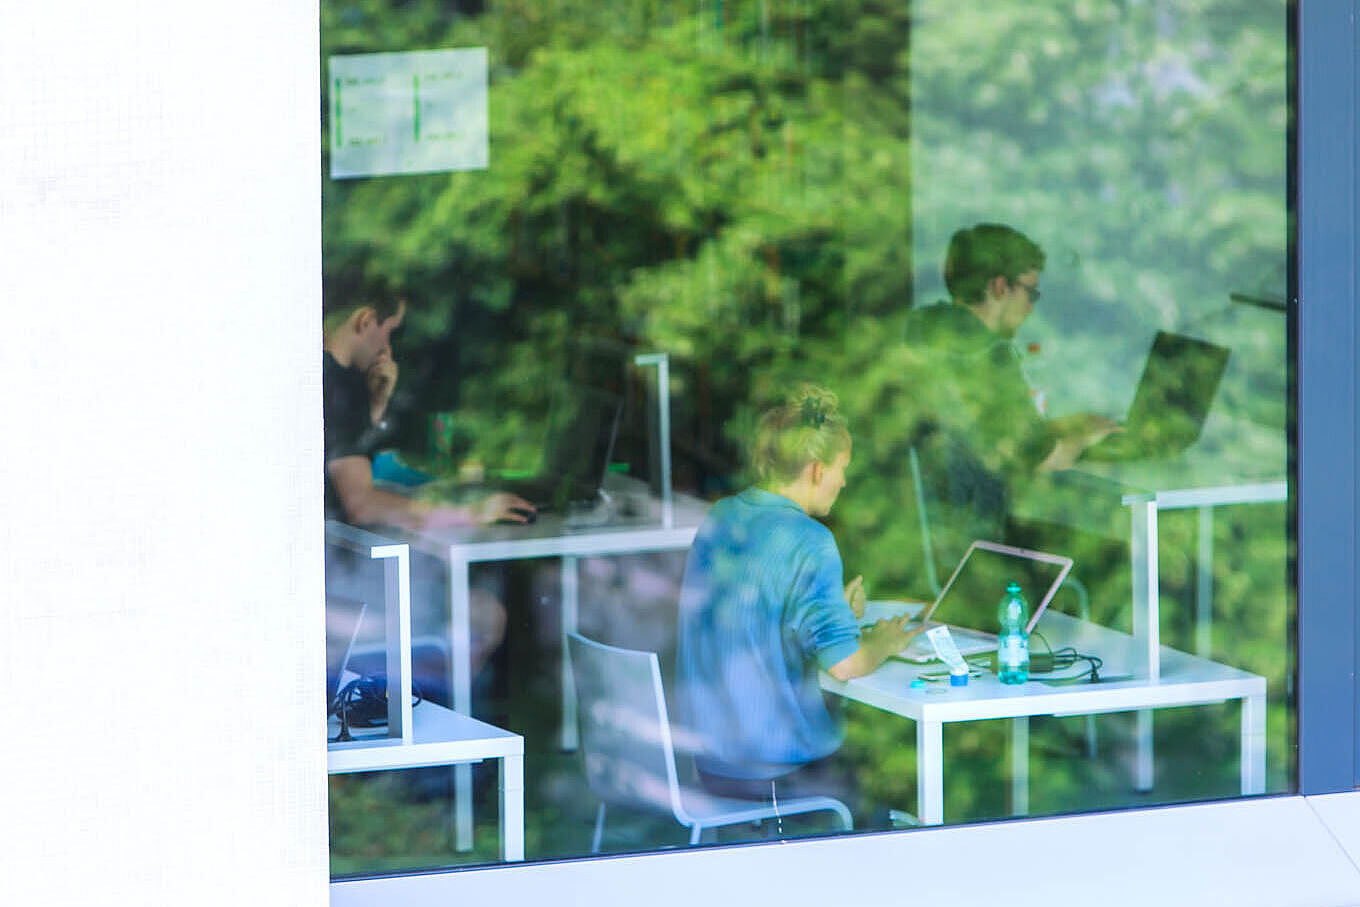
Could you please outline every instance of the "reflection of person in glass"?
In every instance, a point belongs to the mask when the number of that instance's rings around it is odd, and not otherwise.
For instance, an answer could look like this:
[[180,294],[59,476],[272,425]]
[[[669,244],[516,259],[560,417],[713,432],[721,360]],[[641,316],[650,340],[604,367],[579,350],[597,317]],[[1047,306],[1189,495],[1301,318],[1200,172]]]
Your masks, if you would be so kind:
[[[972,525],[959,536],[998,538],[1009,507],[1010,486],[1037,473],[1070,468],[1083,451],[1118,427],[1106,417],[1085,413],[1045,420],[1034,403],[1012,338],[1040,299],[1039,280],[1046,259],[1042,248],[1020,232],[1000,224],[981,224],[957,231],[950,240],[943,274],[951,299],[911,312],[907,324],[907,343],[919,352],[922,372],[908,380],[915,412],[914,443],[920,452],[927,485],[937,503],[952,507]],[[941,552],[946,559],[963,554],[961,550]]]
[[839,747],[843,732],[828,710],[817,680],[820,669],[843,681],[870,673],[920,630],[905,631],[905,620],[884,620],[861,632],[858,624],[866,600],[860,576],[843,586],[842,562],[831,532],[814,518],[828,515],[844,485],[852,441],[831,393],[805,385],[784,404],[761,415],[751,458],[760,484],[715,504],[698,532],[687,561],[681,593],[678,676],[682,700],[680,715],[696,738],[699,779],[714,793],[756,799],[843,791],[824,760]]

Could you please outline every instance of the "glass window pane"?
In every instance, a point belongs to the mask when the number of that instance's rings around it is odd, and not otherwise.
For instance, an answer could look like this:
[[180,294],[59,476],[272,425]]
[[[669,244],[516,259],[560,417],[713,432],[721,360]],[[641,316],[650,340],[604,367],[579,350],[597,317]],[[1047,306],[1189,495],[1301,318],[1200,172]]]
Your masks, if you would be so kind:
[[855,0],[726,0],[714,3],[342,0],[322,6],[326,449],[332,856],[335,876],[846,833],[1219,798],[1295,790],[1293,527],[1288,513],[1289,47],[1287,4],[1241,0],[877,4]]

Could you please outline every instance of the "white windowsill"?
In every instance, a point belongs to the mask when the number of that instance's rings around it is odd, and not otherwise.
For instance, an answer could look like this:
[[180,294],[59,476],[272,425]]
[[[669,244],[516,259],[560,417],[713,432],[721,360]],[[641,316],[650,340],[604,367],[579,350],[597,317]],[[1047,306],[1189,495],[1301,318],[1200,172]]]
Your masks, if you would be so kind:
[[[1264,907],[1360,905],[1360,792],[1317,797],[1276,797],[795,843],[740,847],[332,883],[332,907],[422,907],[455,903],[590,903],[592,907],[714,904],[991,903],[1045,907],[1069,899],[1109,905],[1186,904],[1260,905]],[[976,880],[965,892],[958,889],[958,879]]]

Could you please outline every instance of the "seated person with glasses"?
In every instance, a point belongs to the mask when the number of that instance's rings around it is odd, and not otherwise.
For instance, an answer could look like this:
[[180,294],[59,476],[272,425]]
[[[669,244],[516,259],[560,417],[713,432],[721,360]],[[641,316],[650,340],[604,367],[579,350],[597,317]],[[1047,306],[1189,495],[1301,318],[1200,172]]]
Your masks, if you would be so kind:
[[[1046,260],[1043,250],[1025,235],[1005,225],[985,223],[956,231],[950,241],[942,276],[952,299],[911,311],[907,319],[906,338],[921,372],[906,377],[903,409],[912,425],[912,442],[920,455],[927,495],[934,505],[950,508],[967,527],[959,529],[959,543],[976,538],[1002,539],[1013,484],[1046,472],[1070,468],[1086,449],[1117,429],[1117,423],[1105,417],[1084,413],[1049,419],[1042,414],[1021,367],[1021,355],[1014,345],[1014,334],[1033,311],[1041,295],[1038,284]],[[946,560],[963,554],[960,550],[941,552]]]
[[906,618],[883,620],[862,632],[858,624],[866,603],[860,576],[844,586],[842,562],[832,533],[815,518],[827,516],[844,486],[852,441],[833,394],[813,386],[803,386],[783,405],[765,412],[759,420],[751,461],[760,483],[714,505],[698,532],[687,559],[680,599],[678,670],[681,722],[697,746],[696,763],[701,783],[714,794],[767,801],[781,797],[844,794],[848,787],[826,760],[842,744],[843,730],[828,708],[818,681],[822,670],[843,681],[870,673],[921,630],[905,630]]

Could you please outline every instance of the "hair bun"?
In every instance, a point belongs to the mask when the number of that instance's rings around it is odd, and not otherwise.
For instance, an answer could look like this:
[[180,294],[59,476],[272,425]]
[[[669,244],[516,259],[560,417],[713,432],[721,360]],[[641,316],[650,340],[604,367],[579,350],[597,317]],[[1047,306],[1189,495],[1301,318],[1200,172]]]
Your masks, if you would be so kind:
[[803,423],[809,427],[820,428],[831,418],[837,414],[838,399],[833,392],[812,384],[803,384],[789,399],[790,406],[798,412]]

